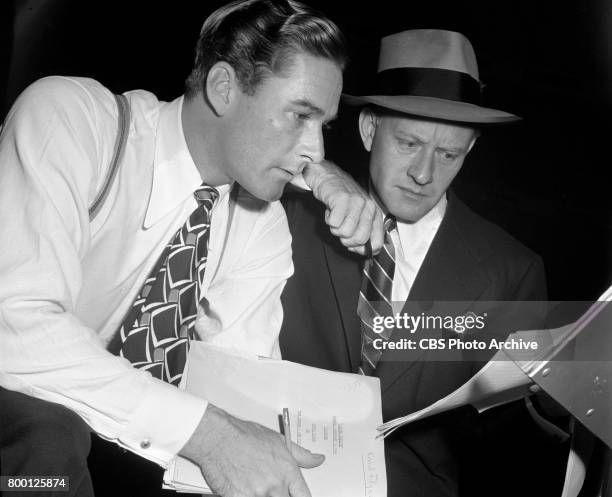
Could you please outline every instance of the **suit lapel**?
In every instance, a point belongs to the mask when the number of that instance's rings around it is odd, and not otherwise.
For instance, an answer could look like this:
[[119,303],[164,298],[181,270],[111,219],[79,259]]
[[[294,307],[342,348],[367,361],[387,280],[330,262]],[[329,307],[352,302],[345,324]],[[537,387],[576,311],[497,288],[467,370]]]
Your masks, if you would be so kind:
[[446,223],[446,226],[441,226],[433,241],[431,246],[414,282],[407,300],[430,301],[464,301],[469,302],[477,300],[491,283],[483,271],[474,253],[459,232],[455,223]]
[[[413,284],[402,312],[413,313],[418,310],[426,312],[435,302],[454,301],[461,301],[464,308],[453,306],[453,312],[462,312],[468,308],[472,302],[477,300],[491,283],[479,262],[486,254],[482,248],[473,246],[466,235],[472,228],[465,227],[465,206],[455,197],[450,194],[446,213]],[[421,350],[409,361],[385,361],[385,353],[377,369],[383,393],[388,390],[412,367],[421,360],[426,350]]]
[[329,271],[338,309],[340,313],[349,357],[351,371],[356,371],[360,361],[361,336],[360,325],[357,313],[357,305],[361,282],[361,270],[363,262],[363,258],[349,252],[338,243],[323,243],[325,256]]

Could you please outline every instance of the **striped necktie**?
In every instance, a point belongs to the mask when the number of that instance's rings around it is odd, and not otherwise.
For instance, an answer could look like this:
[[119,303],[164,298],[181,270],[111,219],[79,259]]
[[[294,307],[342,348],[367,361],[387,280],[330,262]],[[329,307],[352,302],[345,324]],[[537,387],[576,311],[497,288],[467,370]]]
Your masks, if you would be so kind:
[[148,370],[154,377],[175,385],[179,384],[185,366],[190,340],[194,338],[194,329],[207,260],[211,210],[219,194],[215,188],[203,184],[194,193],[198,206],[165,248],[138,295],[109,350],[127,359],[137,368]]
[[373,341],[378,338],[385,340],[390,339],[391,329],[385,329],[380,333],[374,332],[374,318],[379,317],[391,316],[393,312],[391,302],[392,286],[395,269],[395,251],[390,234],[392,230],[396,228],[396,219],[391,215],[386,215],[384,222],[385,241],[383,247],[379,253],[366,261],[364,265],[362,277],[362,284],[359,297],[357,311],[361,324],[361,363],[359,367],[359,373],[369,376],[373,373],[382,354],[381,350],[374,348]]

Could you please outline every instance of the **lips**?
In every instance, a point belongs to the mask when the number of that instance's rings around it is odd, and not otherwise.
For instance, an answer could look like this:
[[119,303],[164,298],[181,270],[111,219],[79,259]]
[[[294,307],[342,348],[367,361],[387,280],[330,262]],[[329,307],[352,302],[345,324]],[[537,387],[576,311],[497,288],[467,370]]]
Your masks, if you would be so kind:
[[423,191],[417,191],[411,188],[406,187],[397,185],[399,186],[398,187],[402,192],[411,196],[420,198],[425,196],[427,195],[421,192]]
[[296,168],[292,168],[280,167],[279,169],[291,176],[291,178],[301,174],[303,171],[306,165],[307,164],[303,163]]
[[282,168],[278,168],[281,172],[287,175],[292,179],[297,173],[293,173],[290,171]]

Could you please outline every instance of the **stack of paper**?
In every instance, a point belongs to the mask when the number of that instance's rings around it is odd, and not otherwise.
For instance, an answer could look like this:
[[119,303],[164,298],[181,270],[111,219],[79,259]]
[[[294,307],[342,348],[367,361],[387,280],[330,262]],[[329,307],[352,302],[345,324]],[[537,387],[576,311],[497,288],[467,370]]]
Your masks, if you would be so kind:
[[[257,358],[200,342],[191,344],[187,371],[183,386],[187,391],[207,399],[212,403],[237,417],[259,423],[275,431],[279,431],[279,417],[284,407],[289,409],[292,441],[316,453],[325,454],[326,460],[319,468],[301,470],[313,497],[386,497],[386,475],[383,440],[377,439],[376,427],[382,422],[380,384],[378,379],[354,374],[332,372],[284,361]],[[187,492],[211,493],[198,467],[186,459],[177,457],[167,470],[164,479],[165,487]]]

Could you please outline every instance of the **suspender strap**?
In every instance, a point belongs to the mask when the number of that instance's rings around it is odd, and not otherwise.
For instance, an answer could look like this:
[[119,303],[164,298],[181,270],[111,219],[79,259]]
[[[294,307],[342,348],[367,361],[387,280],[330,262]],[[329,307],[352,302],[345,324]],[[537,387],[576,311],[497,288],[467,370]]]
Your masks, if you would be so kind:
[[107,175],[101,189],[94,200],[89,209],[89,218],[91,222],[96,217],[100,210],[116,176],[118,168],[124,154],[125,147],[129,130],[130,120],[130,111],[128,99],[123,95],[114,95],[118,106],[118,131],[115,143],[114,152]]

